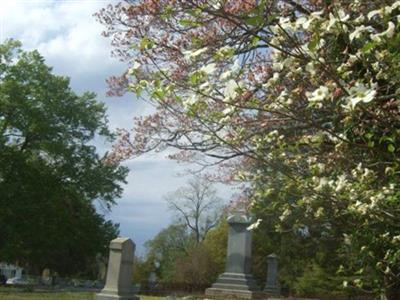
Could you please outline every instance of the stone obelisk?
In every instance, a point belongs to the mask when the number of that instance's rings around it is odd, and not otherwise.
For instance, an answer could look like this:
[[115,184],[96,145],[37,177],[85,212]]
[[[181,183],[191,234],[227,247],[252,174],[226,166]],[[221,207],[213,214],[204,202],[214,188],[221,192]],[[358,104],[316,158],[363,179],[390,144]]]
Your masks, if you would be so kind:
[[251,223],[251,219],[242,212],[237,212],[228,217],[227,221],[229,225],[229,230],[227,252],[227,258],[225,271],[210,288],[206,289],[205,293],[208,298],[217,299],[252,299],[261,298],[265,295],[260,290],[250,272],[251,264],[251,255],[252,233],[251,231],[247,229]]

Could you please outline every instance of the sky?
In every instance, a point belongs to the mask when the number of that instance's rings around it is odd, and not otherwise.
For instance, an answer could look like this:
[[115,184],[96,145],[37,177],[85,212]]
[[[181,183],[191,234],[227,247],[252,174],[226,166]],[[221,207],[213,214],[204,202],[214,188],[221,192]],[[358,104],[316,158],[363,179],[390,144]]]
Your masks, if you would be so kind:
[[[123,97],[114,98],[105,96],[107,89],[106,78],[112,75],[120,75],[126,66],[110,55],[111,48],[110,40],[101,36],[103,26],[96,21],[92,14],[113,1],[91,0],[16,0],[8,1],[0,0],[0,43],[10,37],[21,41],[25,50],[37,49],[45,58],[47,65],[53,66],[53,73],[70,77],[73,90],[79,94],[85,91],[92,91],[97,93],[98,99],[106,104],[111,128],[131,128],[133,124],[133,117],[148,114],[152,111],[152,107],[143,101],[136,99],[133,94],[128,94]],[[128,236],[137,244],[137,253],[141,256],[144,252],[143,242],[153,237],[163,228],[170,224],[172,219],[172,214],[167,208],[162,196],[184,185],[188,178],[180,175],[189,166],[183,166],[167,159],[165,153],[146,155],[134,160],[130,160],[124,163],[130,170],[127,180],[128,184],[124,186],[124,194],[113,209],[106,217],[120,224],[121,236]],[[112,147],[97,141],[98,151],[104,151]],[[222,193],[228,195],[227,190],[222,189]]]

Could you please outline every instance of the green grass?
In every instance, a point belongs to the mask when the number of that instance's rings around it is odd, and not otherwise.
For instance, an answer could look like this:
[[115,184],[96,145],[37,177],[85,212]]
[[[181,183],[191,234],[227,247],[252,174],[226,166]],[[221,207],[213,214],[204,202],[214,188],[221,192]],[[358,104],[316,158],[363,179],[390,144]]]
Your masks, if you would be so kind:
[[52,299],[63,300],[92,300],[94,294],[90,293],[84,293],[66,292],[62,292],[58,293],[50,292],[41,293],[37,292],[11,292],[9,293],[5,292],[1,292],[0,295],[1,300],[39,300],[48,300]]
[[[0,299],[3,300],[93,300],[93,293],[64,292],[18,292],[8,291],[10,292],[4,291],[0,291]],[[158,300],[165,299],[165,297],[143,296],[139,296],[141,300]]]

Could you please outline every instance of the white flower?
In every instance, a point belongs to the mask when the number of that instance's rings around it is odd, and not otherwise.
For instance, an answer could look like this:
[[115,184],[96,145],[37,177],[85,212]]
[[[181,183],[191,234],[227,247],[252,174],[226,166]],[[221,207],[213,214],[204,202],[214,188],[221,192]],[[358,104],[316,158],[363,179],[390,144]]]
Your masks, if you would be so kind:
[[141,67],[141,64],[136,61],[135,61],[132,66],[128,71],[128,74],[131,75],[135,74],[137,70]]
[[315,75],[316,73],[316,64],[312,61],[310,62],[306,65],[305,70],[311,74],[311,75]]
[[231,69],[232,75],[237,75],[240,71],[242,67],[240,63],[239,59],[235,59],[235,61]]
[[321,86],[313,92],[311,93],[307,93],[307,97],[309,102],[313,103],[318,102],[320,102],[326,99],[329,95],[329,89],[325,86]]
[[363,15],[361,15],[355,19],[354,22],[355,24],[359,24],[365,21],[365,16]]
[[347,184],[346,175],[342,174],[344,175],[339,176],[337,181],[336,182],[336,186],[335,190],[336,192],[340,192],[346,185]]
[[131,68],[135,70],[139,68],[140,68],[141,64],[136,61],[135,61],[132,66]]
[[295,27],[297,28],[301,28],[302,26],[305,30],[306,29],[308,28],[310,23],[309,24],[309,20],[306,17],[302,16],[300,17],[296,20]]
[[267,89],[272,86],[276,83],[278,82],[279,78],[279,74],[280,73],[276,72],[272,75],[274,76],[270,78],[267,82],[262,85],[263,88]]
[[272,66],[272,69],[276,72],[282,71],[284,67],[283,63],[278,62],[274,62]]
[[351,88],[350,88],[349,92],[348,101],[351,108],[354,109],[357,104],[361,102],[365,103],[369,103],[370,102],[375,98],[376,94],[376,90],[373,88],[369,88],[362,83],[357,82],[356,85]]
[[382,32],[382,35],[389,37],[387,38],[392,38],[394,36],[395,30],[395,24],[393,22],[389,22],[388,25],[388,29],[384,32]]
[[358,200],[355,204],[355,210],[359,213],[363,215],[365,215],[368,211],[368,205],[366,205],[366,204],[359,201]]
[[290,22],[290,17],[280,17],[279,20],[279,24],[283,30],[287,31],[287,32],[291,33],[295,30],[295,26]]
[[211,4],[214,9],[216,9],[216,10],[221,8],[221,2],[218,0],[213,0],[215,1],[211,1]]
[[283,212],[281,216],[278,218],[282,221],[284,221],[289,215],[290,217],[291,212],[292,211],[288,208],[286,208]]
[[383,10],[381,9],[377,10],[370,11],[367,15],[368,19],[370,20],[375,16],[377,15],[382,16],[383,14]]
[[280,93],[280,95],[275,99],[279,102],[285,102],[288,95],[288,93],[286,89],[284,90]]
[[208,48],[206,47],[199,49],[195,51],[190,50],[184,51],[183,50],[183,55],[184,53],[186,59],[189,60],[194,58],[200,55],[208,50]]
[[399,243],[400,241],[400,235],[397,235],[393,237],[392,240],[393,243]]
[[232,79],[228,81],[225,87],[224,94],[225,98],[232,99],[236,97],[237,95],[237,91],[236,91],[239,87],[239,86],[235,80]]
[[316,166],[318,170],[318,171],[322,173],[323,171],[324,173],[326,169],[326,165],[322,163],[318,163]]
[[356,28],[351,34],[350,32],[349,38],[351,42],[354,39],[358,39],[361,35],[362,33],[366,31],[371,32],[373,31],[373,28],[370,26],[366,26],[362,25],[357,27]]
[[205,81],[207,82],[202,83],[199,87],[199,90],[206,92],[210,92],[212,87],[211,87],[209,82]]
[[320,192],[326,187],[329,185],[329,182],[327,178],[325,177],[323,177],[316,180],[318,183],[319,181],[318,186],[315,187],[315,189],[316,191]]
[[327,28],[328,32],[337,22],[347,22],[345,21],[349,20],[350,16],[343,11],[345,10],[340,9],[338,12],[337,17],[335,16],[331,13],[329,15],[330,20],[329,21]]
[[395,30],[395,24],[392,22],[390,22],[389,21],[387,30],[383,32],[378,34],[374,34],[370,36],[373,41],[378,42],[378,43],[382,41],[381,38],[387,36],[385,37],[391,38],[394,36]]
[[323,207],[319,207],[318,209],[314,214],[315,217],[318,218],[323,217],[324,215],[324,209]]
[[392,4],[391,9],[392,10],[394,10],[400,7],[400,1],[396,1],[396,2]]
[[229,76],[230,78],[232,74],[231,70],[228,70],[224,72],[220,75],[219,79],[220,77],[220,80],[225,80],[229,78]]
[[252,230],[258,228],[260,224],[262,221],[262,219],[257,219],[257,221],[249,226],[248,225],[247,230]]
[[207,65],[200,68],[200,71],[202,71],[206,73],[207,74],[211,74],[215,72],[216,68],[216,64],[215,63],[211,63]]
[[297,19],[295,25],[296,28],[300,29],[301,27],[306,30],[308,30],[313,21],[320,17],[314,13],[313,12],[309,18],[303,16]]
[[198,99],[196,95],[197,94],[192,94],[190,97],[186,98],[183,102],[183,104],[185,108],[189,108],[198,101]]
[[359,56],[350,54],[349,57],[348,61],[347,59],[347,64],[350,65],[352,65],[359,60]]
[[235,111],[235,107],[233,106],[229,106],[226,108],[221,112],[225,115],[228,115]]
[[241,67],[240,63],[238,59],[237,58],[231,68],[222,73],[219,78],[222,80],[226,80],[231,77],[237,75],[238,75],[239,71],[240,71]]

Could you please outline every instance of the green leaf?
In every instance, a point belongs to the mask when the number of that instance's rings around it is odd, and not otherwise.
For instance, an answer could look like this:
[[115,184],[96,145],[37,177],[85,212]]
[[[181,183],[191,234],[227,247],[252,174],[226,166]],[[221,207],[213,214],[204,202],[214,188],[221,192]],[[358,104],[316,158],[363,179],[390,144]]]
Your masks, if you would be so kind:
[[373,137],[373,134],[372,133],[368,133],[364,135],[366,136],[365,137],[369,140]]
[[370,42],[366,44],[365,44],[363,48],[361,50],[364,54],[369,52],[371,49],[375,48],[376,44],[374,42]]
[[148,38],[147,37],[143,37],[145,38],[142,38],[140,42],[139,47],[141,50],[148,49],[152,48],[154,44],[154,42]]
[[317,35],[316,37],[313,37],[308,44],[308,46],[309,50],[313,52],[316,48],[319,43],[320,39]]
[[261,25],[264,19],[265,18],[261,15],[257,15],[257,16],[250,17],[246,19],[245,18],[245,23],[248,25],[254,26],[258,26]]
[[179,19],[179,24],[185,27],[197,27],[202,25],[203,24],[199,22],[194,20],[186,19],[181,19],[180,21]]
[[388,147],[388,151],[392,153],[395,152],[396,149],[393,144],[389,144]]

